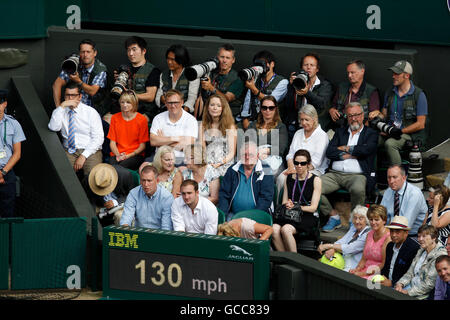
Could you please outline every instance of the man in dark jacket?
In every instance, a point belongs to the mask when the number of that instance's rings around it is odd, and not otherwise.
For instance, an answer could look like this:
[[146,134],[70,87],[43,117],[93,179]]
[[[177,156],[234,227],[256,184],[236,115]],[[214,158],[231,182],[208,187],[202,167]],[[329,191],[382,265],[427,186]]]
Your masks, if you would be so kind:
[[297,82],[294,83],[294,79],[301,77],[301,75],[293,72],[290,77],[290,82],[287,88],[287,93],[285,99],[285,110],[281,110],[283,120],[286,124],[288,128],[289,136],[292,140],[295,131],[299,129],[298,118],[298,111],[306,104],[310,104],[314,106],[318,114],[320,126],[325,129],[331,119],[329,115],[328,110],[333,94],[333,87],[330,81],[319,75],[320,65],[319,66],[320,58],[316,53],[308,53],[302,57],[300,64],[301,69],[308,74],[309,81],[308,81],[303,89],[294,87]]
[[420,246],[417,242],[408,237],[408,231],[411,229],[408,225],[408,218],[401,216],[395,216],[391,223],[385,227],[390,229],[390,234],[392,241],[386,246],[386,256],[384,265],[380,274],[387,278],[380,283],[385,286],[394,287],[396,283],[408,270]]
[[253,142],[246,142],[240,149],[240,161],[228,169],[221,183],[219,194],[219,199],[218,208],[222,210],[226,215],[227,221],[231,220],[233,215],[238,212],[251,209],[257,209],[269,212],[272,208],[272,202],[274,190],[274,179],[270,167],[263,166],[262,162],[258,158],[257,145]]
[[347,115],[348,126],[337,129],[327,148],[326,155],[331,162],[329,171],[325,174],[321,176],[322,182],[322,195],[321,212],[325,215],[330,215],[329,221],[323,228],[323,232],[330,232],[342,225],[338,214],[332,207],[325,195],[344,188],[350,192],[352,210],[358,205],[365,205],[366,194],[372,194],[376,182],[375,175],[375,159],[377,147],[378,135],[377,131],[364,125],[364,110],[359,102],[348,103],[345,109],[346,117]]

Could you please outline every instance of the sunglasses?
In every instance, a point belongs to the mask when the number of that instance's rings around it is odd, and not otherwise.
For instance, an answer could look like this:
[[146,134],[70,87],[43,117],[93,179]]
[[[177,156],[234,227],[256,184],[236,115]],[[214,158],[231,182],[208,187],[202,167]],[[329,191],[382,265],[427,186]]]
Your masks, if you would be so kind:
[[298,165],[305,166],[309,163],[307,161],[303,161],[301,162],[294,160],[293,162],[295,166],[300,166]]
[[272,111],[275,110],[276,106],[261,106],[261,110],[267,111],[268,110]]

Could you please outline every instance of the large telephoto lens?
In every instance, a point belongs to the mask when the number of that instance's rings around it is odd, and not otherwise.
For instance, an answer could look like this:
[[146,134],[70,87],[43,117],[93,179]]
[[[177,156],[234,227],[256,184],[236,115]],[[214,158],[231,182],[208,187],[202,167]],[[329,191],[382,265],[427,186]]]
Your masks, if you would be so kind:
[[62,62],[61,69],[68,74],[74,74],[77,72],[79,63],[79,56],[77,55],[73,55],[71,56]]

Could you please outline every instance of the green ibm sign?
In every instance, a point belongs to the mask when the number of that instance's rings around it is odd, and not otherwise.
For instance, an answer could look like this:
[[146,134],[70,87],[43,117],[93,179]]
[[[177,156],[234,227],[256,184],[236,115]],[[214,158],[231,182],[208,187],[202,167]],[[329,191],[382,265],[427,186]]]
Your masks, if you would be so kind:
[[103,298],[142,299],[228,299],[269,299],[269,242],[265,241],[237,238],[139,228],[117,227],[108,227],[103,230]]

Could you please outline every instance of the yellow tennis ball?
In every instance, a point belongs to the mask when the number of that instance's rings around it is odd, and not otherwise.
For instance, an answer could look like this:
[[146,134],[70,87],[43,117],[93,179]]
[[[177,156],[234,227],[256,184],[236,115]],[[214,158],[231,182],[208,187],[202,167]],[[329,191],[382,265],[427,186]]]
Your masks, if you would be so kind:
[[373,276],[371,280],[373,284],[374,283],[381,282],[387,279],[382,275],[376,275],[374,276]]

